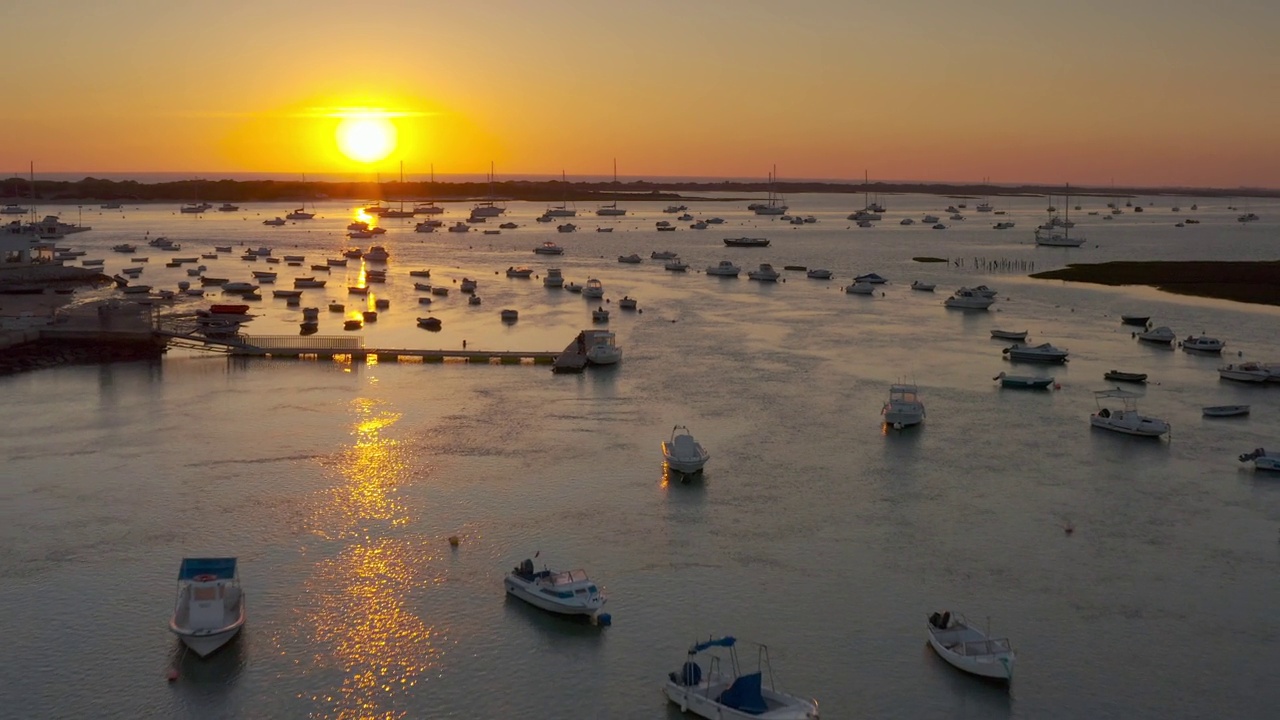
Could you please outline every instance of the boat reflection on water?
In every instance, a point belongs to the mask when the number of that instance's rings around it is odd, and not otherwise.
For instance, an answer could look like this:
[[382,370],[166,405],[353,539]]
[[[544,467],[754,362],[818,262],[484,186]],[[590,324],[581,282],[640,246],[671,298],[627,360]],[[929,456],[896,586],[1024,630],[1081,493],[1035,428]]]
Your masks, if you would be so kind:
[[421,596],[443,581],[443,549],[433,551],[424,539],[395,532],[413,519],[399,491],[411,481],[411,451],[386,433],[402,416],[369,399],[352,400],[353,444],[322,463],[333,486],[317,495],[321,499],[306,523],[307,530],[337,552],[324,552],[304,586],[292,631],[307,656],[299,661],[341,679],[309,698],[315,706],[312,717],[394,717],[413,698],[416,684],[440,664],[446,643],[442,629],[420,617]]

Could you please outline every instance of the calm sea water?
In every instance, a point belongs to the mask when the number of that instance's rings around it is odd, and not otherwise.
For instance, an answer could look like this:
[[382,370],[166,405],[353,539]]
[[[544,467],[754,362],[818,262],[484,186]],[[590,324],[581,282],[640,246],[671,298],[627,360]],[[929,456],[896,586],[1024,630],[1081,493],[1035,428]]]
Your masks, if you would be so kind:
[[[799,228],[749,216],[737,200],[690,204],[694,215],[727,218],[720,229],[656,233],[662,206],[636,203],[622,220],[579,219],[584,231],[564,235],[531,220],[543,207],[514,203],[508,216],[523,227],[497,236],[411,233],[411,221],[388,221],[390,309],[361,333],[368,347],[557,350],[590,323],[589,300],[498,273],[510,265],[560,266],[568,280],[602,279],[611,305],[626,293],[644,312],[612,314],[625,362],[580,376],[554,376],[543,367],[240,360],[175,351],[159,362],[55,369],[0,379],[6,426],[0,434],[0,607],[7,616],[0,713],[10,717],[503,717],[676,718],[658,688],[694,638],[720,632],[768,643],[783,688],[819,699],[825,718],[1271,717],[1277,703],[1280,483],[1236,462],[1238,453],[1280,442],[1280,390],[1221,382],[1214,369],[1227,359],[1280,360],[1276,308],[1025,279],[1026,270],[1113,259],[1274,259],[1280,205],[1251,204],[1264,221],[1242,226],[1223,200],[1177,199],[1204,223],[1175,229],[1169,200],[1110,222],[1078,213],[1085,248],[1037,250],[1029,240],[1045,199],[996,200],[1018,227],[998,233],[977,213],[941,232],[918,225],[956,199],[888,196],[886,221],[873,229],[848,228],[860,196],[799,196],[790,205],[820,222]],[[179,216],[168,206],[85,213],[95,230],[69,240],[117,269],[134,261],[107,248],[165,234],[192,256],[219,244],[265,245],[318,262],[339,252],[352,209],[329,203],[315,221],[268,229],[259,222],[289,208],[249,206],[243,213]],[[250,620],[241,638],[208,660],[183,655],[166,627],[180,557],[224,553],[240,557]],[[501,576],[537,551],[552,568],[585,567],[610,595],[611,628],[567,622],[504,598]],[[971,680],[934,658],[924,642],[924,616],[941,608],[964,612],[1010,638],[1021,655],[1009,693]],[[1172,441],[1150,442],[1089,429],[1093,395],[1111,368],[1150,373],[1139,407],[1173,423]],[[675,249],[697,270],[721,259],[832,268],[838,280],[812,281],[793,271],[777,286],[615,263],[616,255]],[[1061,389],[1038,394],[999,389],[995,373],[1039,370],[1005,361],[990,328],[1017,329],[1071,350],[1071,363],[1050,369]],[[1145,313],[1183,335],[1204,331],[1228,341],[1223,360],[1138,345],[1118,314]],[[714,456],[702,481],[686,485],[664,481],[659,447],[675,424],[687,424]],[[878,423],[889,383],[916,381],[929,414],[923,427],[894,433]],[[456,293],[420,310],[407,270],[430,266],[435,283],[478,277],[484,305],[470,308]],[[1002,299],[986,314],[944,310],[945,290],[987,282]],[[266,298],[252,333],[295,334],[301,311]],[[875,271],[892,280],[875,298],[840,293],[852,274]],[[303,305],[340,301],[361,272],[355,262]],[[140,281],[172,288],[186,273],[160,265],[166,253],[139,251],[152,259]],[[267,266],[221,257],[207,271],[239,280]],[[1251,403],[1247,419],[1203,420],[1201,405]],[[769,236],[769,249],[724,249],[723,236]],[[445,321],[442,333],[418,331],[413,318],[430,313]],[[530,250],[550,238],[567,248],[550,262]],[[338,316],[321,312],[321,334],[342,334]],[[940,283],[937,295],[908,290],[912,279]],[[502,307],[520,310],[518,324],[499,322]],[[915,255],[946,257],[948,264],[912,263]],[[272,265],[286,279],[311,271]]]

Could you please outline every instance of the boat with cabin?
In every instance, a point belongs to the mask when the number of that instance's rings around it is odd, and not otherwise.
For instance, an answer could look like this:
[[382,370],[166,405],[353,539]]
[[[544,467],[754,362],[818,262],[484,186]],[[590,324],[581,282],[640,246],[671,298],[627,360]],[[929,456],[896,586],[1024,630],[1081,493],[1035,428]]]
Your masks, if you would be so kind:
[[706,275],[729,277],[738,277],[741,271],[741,269],[730,261],[726,260],[722,260],[716,266],[708,266],[705,271]]
[[523,561],[504,577],[504,586],[508,594],[543,610],[561,615],[584,616],[604,620],[601,611],[606,601],[606,596],[588,576],[586,572],[580,569],[558,572],[545,569],[535,572],[532,558]]
[[925,407],[920,400],[917,386],[913,384],[894,384],[890,386],[889,397],[882,409],[883,424],[889,425],[896,429],[900,429],[922,423],[925,418]]
[[1219,376],[1224,379],[1242,382],[1265,383],[1271,379],[1273,372],[1269,366],[1256,362],[1247,362],[1238,364],[1229,364],[1218,368]]
[[1225,346],[1225,343],[1219,339],[1210,337],[1203,335],[1198,336],[1189,336],[1181,342],[1181,346],[1184,351],[1211,354],[1219,354]]
[[781,275],[769,264],[763,262],[758,269],[749,271],[748,274],[749,279],[765,282],[776,282]]
[[1175,333],[1168,326],[1160,326],[1150,330],[1136,334],[1136,338],[1141,341],[1154,344],[1172,345],[1176,339]]

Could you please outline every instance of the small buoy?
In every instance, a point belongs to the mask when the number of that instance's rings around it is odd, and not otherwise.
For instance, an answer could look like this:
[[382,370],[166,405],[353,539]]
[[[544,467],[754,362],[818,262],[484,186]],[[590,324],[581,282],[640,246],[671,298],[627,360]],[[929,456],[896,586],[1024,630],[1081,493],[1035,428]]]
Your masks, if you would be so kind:
[[611,614],[607,613],[601,613],[595,616],[596,623],[602,626],[611,626]]
[[166,674],[167,681],[171,683],[176,681],[179,676],[177,669],[171,667]]
[[457,535],[448,537],[449,544],[453,547],[458,547],[459,543],[459,539]]
[[1054,389],[1056,390],[1060,390],[1061,388],[1061,384],[1055,381],[1054,385]]
[[1074,527],[1069,521],[1064,527],[1065,534],[1070,535],[1074,532]]

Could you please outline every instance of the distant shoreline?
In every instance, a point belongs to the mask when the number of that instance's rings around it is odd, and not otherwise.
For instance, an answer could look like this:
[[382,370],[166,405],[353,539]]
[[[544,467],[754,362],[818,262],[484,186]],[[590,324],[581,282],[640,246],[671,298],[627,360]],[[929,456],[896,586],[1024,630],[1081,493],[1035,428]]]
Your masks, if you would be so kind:
[[[904,194],[928,194],[957,199],[1062,196],[1064,187],[1043,185],[997,186],[925,183],[885,183],[779,182],[771,186],[766,182],[663,182],[649,181],[613,182],[511,181],[489,183],[481,182],[345,182],[254,180],[181,181],[148,183],[87,178],[77,181],[35,180],[35,203],[152,202],[306,202],[329,199],[404,202],[464,202],[493,195],[494,199],[546,202],[687,201],[727,200],[699,197],[700,193],[739,193],[745,196],[730,200],[753,200],[772,191],[786,195],[819,193],[889,195]],[[1124,188],[1072,187],[1070,196],[1106,198],[1171,197],[1278,198],[1280,190],[1267,189],[1163,188]],[[32,199],[31,183],[25,178],[0,179],[0,202],[21,204]]]
[[1031,278],[1060,280],[1117,286],[1134,285],[1146,285],[1171,293],[1249,303],[1280,306],[1280,261],[1115,261],[1101,264],[1070,264],[1066,268],[1031,274]]

